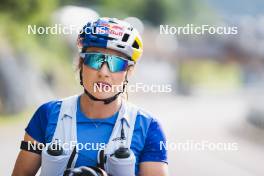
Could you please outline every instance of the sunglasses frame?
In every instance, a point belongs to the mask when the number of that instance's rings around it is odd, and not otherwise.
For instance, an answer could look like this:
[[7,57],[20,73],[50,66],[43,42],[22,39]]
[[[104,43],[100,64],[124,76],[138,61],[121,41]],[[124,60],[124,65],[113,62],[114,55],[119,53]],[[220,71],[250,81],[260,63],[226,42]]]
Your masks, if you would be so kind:
[[[85,55],[88,54],[101,54],[105,56],[105,58],[102,63],[102,65],[105,61],[106,62],[108,66],[108,60],[109,56],[111,58],[112,56],[117,57],[117,58],[128,62],[128,66],[134,65],[135,63],[136,62],[123,58],[123,57],[111,54],[107,54],[99,52],[88,52],[84,53],[80,53],[80,57],[83,59],[85,59]],[[113,71],[110,70],[110,67],[109,69],[111,72]],[[113,72],[113,73],[117,73],[115,72]],[[117,71],[120,72],[122,71]],[[125,71],[124,69],[123,71]]]

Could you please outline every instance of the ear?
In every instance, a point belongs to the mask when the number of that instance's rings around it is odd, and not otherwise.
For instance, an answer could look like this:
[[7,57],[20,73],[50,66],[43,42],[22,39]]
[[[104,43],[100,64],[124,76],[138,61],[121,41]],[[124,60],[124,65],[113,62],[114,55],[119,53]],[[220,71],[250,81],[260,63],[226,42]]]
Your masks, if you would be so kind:
[[129,77],[133,75],[134,71],[134,67],[136,67],[134,65],[130,65],[129,67],[128,65],[127,72],[127,73]]

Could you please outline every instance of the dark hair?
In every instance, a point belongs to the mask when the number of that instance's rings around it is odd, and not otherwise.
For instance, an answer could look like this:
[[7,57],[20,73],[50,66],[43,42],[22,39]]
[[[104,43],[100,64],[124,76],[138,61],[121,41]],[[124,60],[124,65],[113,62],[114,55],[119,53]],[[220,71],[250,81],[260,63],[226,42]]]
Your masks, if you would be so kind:
[[76,70],[79,71],[77,70],[81,70],[83,64],[83,60],[80,56],[78,60],[77,64],[78,62]]

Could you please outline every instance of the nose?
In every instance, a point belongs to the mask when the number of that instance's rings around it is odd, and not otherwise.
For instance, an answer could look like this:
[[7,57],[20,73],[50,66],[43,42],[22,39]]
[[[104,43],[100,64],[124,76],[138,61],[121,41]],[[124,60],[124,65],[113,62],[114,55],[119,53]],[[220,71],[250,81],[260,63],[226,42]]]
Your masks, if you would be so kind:
[[109,77],[110,75],[110,71],[106,62],[104,63],[103,64],[101,68],[98,72],[100,76],[105,77]]

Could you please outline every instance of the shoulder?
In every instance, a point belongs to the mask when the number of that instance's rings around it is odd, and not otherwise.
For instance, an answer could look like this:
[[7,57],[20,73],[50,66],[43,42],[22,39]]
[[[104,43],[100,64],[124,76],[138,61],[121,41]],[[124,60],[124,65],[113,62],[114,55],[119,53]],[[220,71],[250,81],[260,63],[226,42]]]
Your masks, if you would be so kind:
[[39,115],[43,115],[48,117],[49,116],[52,114],[60,111],[60,109],[62,101],[60,100],[51,100],[53,101],[49,101],[41,105],[36,112],[40,111],[39,112]]
[[164,148],[160,148],[160,144],[166,142],[166,137],[161,125],[159,121],[154,114],[146,110],[139,107],[137,107],[137,117],[135,127],[135,133],[143,135],[141,136],[140,136],[138,140],[134,140],[136,141],[136,145],[137,147],[141,147],[140,151],[141,151],[139,162],[152,161],[163,162],[167,163],[167,152]]
[[154,119],[155,121],[155,117],[154,114],[153,114],[150,112],[146,110],[139,107],[138,106],[137,117],[137,118],[143,122],[148,124],[149,125],[151,124]]
[[146,137],[148,132],[148,134],[154,133],[158,130],[162,130],[161,127],[159,120],[156,117],[153,113],[147,110],[135,105],[132,105],[136,107],[137,111],[137,115],[136,119],[135,128],[141,128],[142,131],[144,136]]
[[61,102],[62,101],[56,100],[52,100],[54,101],[49,101],[45,103],[44,103],[38,107],[33,116],[32,119],[35,118],[39,118],[43,120],[48,119],[49,115],[55,111],[60,110]]
[[47,127],[48,124],[51,119],[55,119],[56,118],[52,118],[56,116],[60,109],[60,106],[61,102],[57,100],[53,100],[55,101],[51,101],[44,103],[40,106],[38,108],[30,120],[25,130],[31,137],[40,142],[43,143],[45,142],[45,134]]
[[74,96],[70,96],[60,99],[55,99],[42,104],[37,110],[34,115],[33,117],[34,119],[34,116],[41,116],[41,119],[45,120],[50,123],[57,123],[58,116],[60,112],[62,104],[62,102],[66,101],[67,100],[72,100],[76,101],[75,97],[76,98],[80,97],[77,95],[72,95]]

